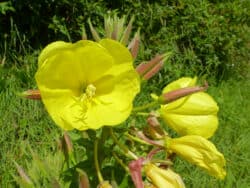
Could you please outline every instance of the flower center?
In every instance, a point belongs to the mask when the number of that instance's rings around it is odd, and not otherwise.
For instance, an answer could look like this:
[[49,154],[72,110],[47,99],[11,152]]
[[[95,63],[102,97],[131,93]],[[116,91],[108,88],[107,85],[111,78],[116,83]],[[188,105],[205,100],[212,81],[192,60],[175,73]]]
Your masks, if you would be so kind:
[[78,99],[80,103],[80,104],[84,106],[84,108],[89,105],[90,105],[94,100],[95,102],[94,97],[96,93],[96,87],[92,84],[90,84],[82,90],[82,94],[80,95]]
[[90,84],[86,87],[85,92],[85,93],[88,99],[92,99],[90,98],[94,97],[96,91],[96,87],[92,84]]

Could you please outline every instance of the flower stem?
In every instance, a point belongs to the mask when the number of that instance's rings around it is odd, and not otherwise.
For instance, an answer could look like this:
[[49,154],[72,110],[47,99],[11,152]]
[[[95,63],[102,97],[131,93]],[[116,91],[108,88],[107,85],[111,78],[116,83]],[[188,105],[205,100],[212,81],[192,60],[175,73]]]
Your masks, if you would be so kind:
[[130,139],[137,142],[141,144],[150,145],[152,145],[147,142],[141,139],[130,134],[126,132],[125,135],[126,136]]
[[163,147],[164,145],[163,141],[161,140],[152,140],[145,136],[143,132],[142,131],[138,131],[137,133],[136,131],[137,136],[141,139],[142,139],[146,142],[147,142],[152,145],[160,147]]
[[132,152],[123,144],[120,142],[119,141],[115,135],[112,128],[110,128],[110,134],[116,144],[122,149],[125,154],[133,159],[138,159],[138,157]]
[[129,172],[129,168],[125,165],[127,164],[124,164],[122,160],[113,152],[112,153],[113,157],[116,159],[119,164],[123,167],[126,172]]
[[98,179],[100,183],[104,181],[103,177],[101,173],[98,161],[98,139],[96,139],[94,143],[94,158],[95,166],[97,173]]
[[133,115],[140,116],[149,116],[151,114],[147,112],[137,112]]
[[149,108],[154,107],[158,105],[158,101],[155,101],[151,102],[141,106],[133,108],[132,112],[133,111],[134,112],[138,112]]

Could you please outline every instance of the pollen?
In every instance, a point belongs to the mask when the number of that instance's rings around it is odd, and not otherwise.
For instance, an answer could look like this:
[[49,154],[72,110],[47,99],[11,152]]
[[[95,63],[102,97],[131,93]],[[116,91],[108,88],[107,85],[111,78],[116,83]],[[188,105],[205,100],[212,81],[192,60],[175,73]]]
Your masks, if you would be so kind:
[[90,99],[95,96],[96,88],[93,84],[89,84],[86,88],[85,93],[88,99],[89,98]]
[[80,95],[79,100],[81,102],[87,103],[93,100],[94,95],[95,97],[96,91],[96,87],[92,84],[88,84],[83,91],[84,92]]

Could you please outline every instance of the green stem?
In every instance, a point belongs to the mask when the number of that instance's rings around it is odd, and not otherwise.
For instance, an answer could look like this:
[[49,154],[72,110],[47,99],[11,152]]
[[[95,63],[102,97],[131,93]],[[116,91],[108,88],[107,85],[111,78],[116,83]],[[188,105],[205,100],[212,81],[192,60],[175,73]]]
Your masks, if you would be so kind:
[[125,135],[126,136],[130,139],[139,143],[147,145],[152,145],[143,140],[139,138],[129,134],[129,133],[126,132]]
[[98,179],[100,183],[104,181],[103,177],[101,173],[98,161],[98,139],[96,139],[94,143],[94,158],[95,166],[97,173]]
[[150,113],[146,112],[137,112],[133,115],[140,116],[149,116]]
[[148,103],[144,105],[138,107],[134,107],[132,111],[135,112],[139,112],[149,108],[157,106],[159,104],[158,101],[155,101]]
[[124,145],[120,142],[119,141],[115,135],[112,128],[110,128],[110,134],[114,141],[123,151],[126,155],[134,159],[138,159],[139,158]]
[[120,165],[124,168],[126,172],[129,172],[129,170],[126,164],[124,164],[122,160],[113,152],[112,153],[114,157]]

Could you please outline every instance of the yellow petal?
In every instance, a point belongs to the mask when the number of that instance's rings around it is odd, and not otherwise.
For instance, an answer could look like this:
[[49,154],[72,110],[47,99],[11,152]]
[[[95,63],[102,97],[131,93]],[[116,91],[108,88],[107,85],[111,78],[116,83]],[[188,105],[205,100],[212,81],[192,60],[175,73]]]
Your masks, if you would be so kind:
[[[56,41],[51,43],[44,48],[40,54],[38,60],[38,67],[40,68],[47,58],[48,59],[52,54],[52,56],[57,53],[58,53],[62,50],[69,49],[71,49],[73,44],[72,43],[68,43],[63,41]],[[83,46],[93,44],[93,42],[92,41],[82,40],[83,41],[78,41],[78,42],[73,45],[75,46],[79,46],[77,45]]]
[[[66,130],[70,130],[74,128],[70,122],[71,121],[65,121],[64,119],[74,118],[70,115],[75,113],[75,116],[79,116],[81,114],[81,110],[80,106],[75,106],[75,102],[72,97],[73,94],[71,90],[65,90],[59,89],[51,91],[50,89],[43,89],[43,87],[40,87],[43,101],[48,112],[57,125],[59,125],[62,129]],[[71,108],[74,106],[76,108]]]
[[114,60],[117,64],[126,63],[130,62],[131,66],[133,61],[131,54],[127,49],[127,48],[120,43],[114,40],[108,39],[104,39],[99,42],[107,51],[108,49],[109,54],[111,54],[114,59]]
[[[56,42],[49,45],[43,50],[39,58],[40,65],[36,74],[36,79],[41,95],[44,104],[55,122],[62,128],[67,130],[75,128],[81,130],[92,129],[96,129],[102,126],[107,125],[113,126],[123,122],[130,114],[134,97],[140,91],[140,85],[138,76],[132,65],[132,59],[128,49],[117,42],[105,39],[101,41],[101,44],[89,41],[80,41],[74,44],[61,42]],[[114,49],[118,49],[118,51],[111,51]]]
[[134,98],[135,93],[137,93],[140,91],[139,82],[140,84],[138,74],[131,69],[131,70],[128,71],[120,74],[119,76],[116,76],[116,81],[115,79],[116,84],[113,89],[112,92],[105,94],[107,95],[102,95],[97,98],[103,103],[106,104],[110,104],[115,101],[116,101],[116,108],[118,109],[122,109],[122,107],[127,108],[131,102],[127,102],[130,100]]
[[163,89],[162,93],[168,93],[168,92],[176,90],[182,88],[188,87],[195,86],[197,79],[197,77],[192,78],[188,77],[183,77],[179,79],[175,81],[174,81],[169,84]]
[[219,109],[217,104],[211,96],[206,93],[202,92],[197,92],[199,93],[195,93],[186,98],[186,100],[180,105],[177,104],[181,104],[177,102],[179,101],[174,101],[168,104],[164,105],[163,104],[164,111],[165,111],[169,113],[185,115],[200,115],[217,114],[217,113]]
[[162,169],[153,164],[149,163],[144,166],[144,168],[147,178],[158,188],[185,188],[185,186],[180,176],[174,172],[170,169]]
[[45,63],[38,70],[36,74],[36,78],[39,85],[45,85],[49,88],[63,89],[65,88],[74,90],[74,92],[81,92],[85,88],[88,83],[91,83],[98,79],[107,71],[111,68],[113,64],[113,60],[111,56],[107,54],[106,50],[102,48],[97,44],[94,46],[92,43],[89,47],[88,45],[79,46],[79,42],[74,45],[72,43],[71,48],[60,49],[60,52],[56,51],[52,56],[52,52],[47,52],[47,54],[50,54],[49,58],[45,59]]
[[226,171],[224,170],[225,164],[226,163],[223,154],[219,152],[216,148],[213,143],[212,143],[206,139],[200,136],[192,135],[182,137],[178,138],[170,139],[167,140],[167,146],[168,150],[170,150],[191,163],[196,165],[207,171],[210,175],[214,176],[220,179],[224,179],[226,175]]
[[139,91],[140,90],[139,85],[139,79],[136,72],[133,72],[132,70],[128,72],[126,72],[117,77],[116,83],[111,92],[101,95],[96,97],[97,105],[93,105],[89,110],[87,116],[87,121],[91,122],[92,125],[95,121],[99,121],[105,124],[106,125],[112,125],[110,126],[116,125],[126,120],[130,113],[131,113],[132,107],[132,103],[135,96]]
[[199,135],[204,137],[205,138],[209,138],[213,135],[216,130],[218,126],[218,119],[216,115],[184,115],[168,113],[163,113],[162,116],[166,123],[179,134],[183,136],[186,135]]

